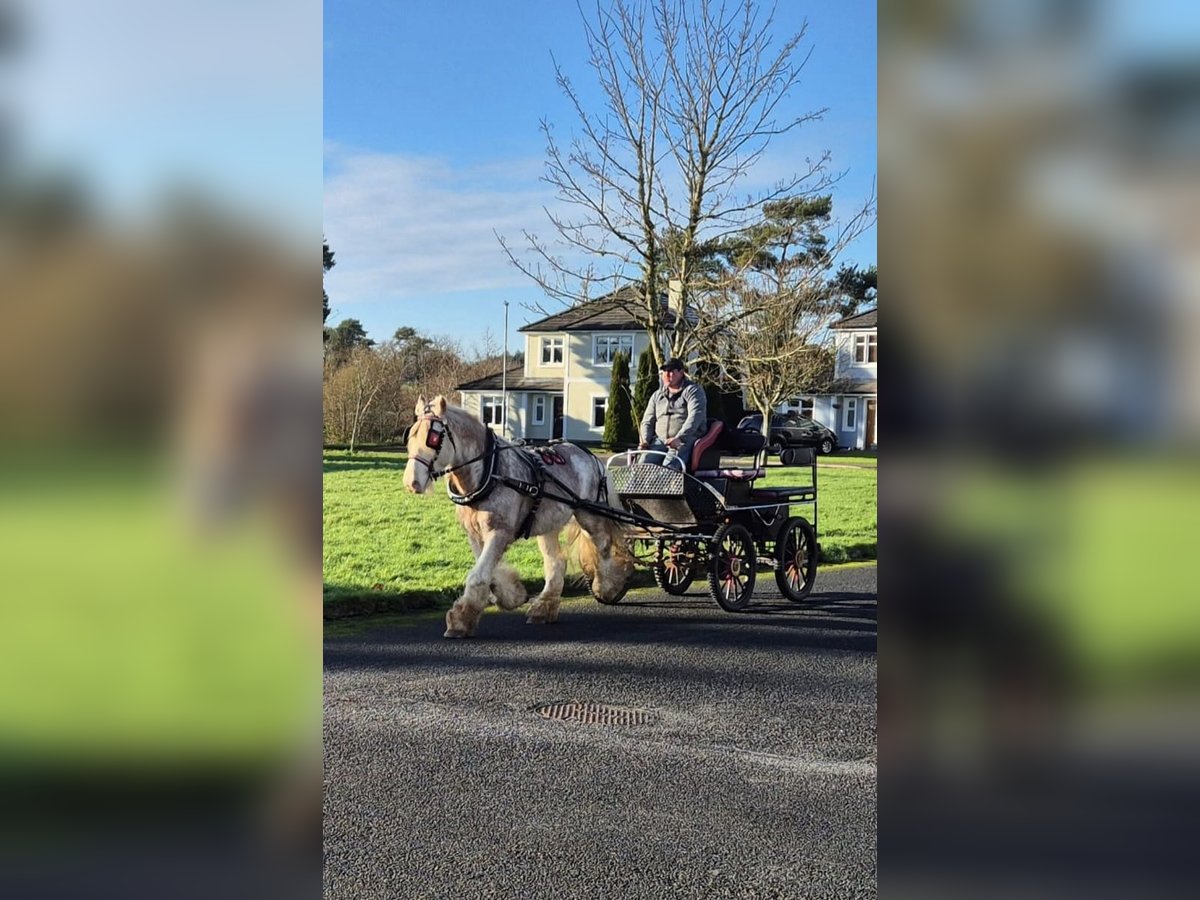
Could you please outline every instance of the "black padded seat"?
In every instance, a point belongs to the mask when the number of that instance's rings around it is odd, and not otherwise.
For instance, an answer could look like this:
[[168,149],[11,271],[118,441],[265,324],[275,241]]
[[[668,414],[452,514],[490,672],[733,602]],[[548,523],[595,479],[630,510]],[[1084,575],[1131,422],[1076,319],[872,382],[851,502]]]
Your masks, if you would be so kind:
[[761,467],[752,469],[733,468],[700,470],[693,473],[696,478],[723,478],[734,481],[751,481],[766,475],[766,468]]

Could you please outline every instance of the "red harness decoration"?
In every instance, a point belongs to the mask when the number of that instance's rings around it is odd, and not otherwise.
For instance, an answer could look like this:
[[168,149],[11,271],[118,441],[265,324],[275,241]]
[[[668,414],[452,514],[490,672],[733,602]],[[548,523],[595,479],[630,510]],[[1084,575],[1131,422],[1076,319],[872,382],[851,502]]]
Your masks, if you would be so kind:
[[534,450],[539,455],[543,463],[547,465],[567,465],[567,459],[553,447],[540,447]]

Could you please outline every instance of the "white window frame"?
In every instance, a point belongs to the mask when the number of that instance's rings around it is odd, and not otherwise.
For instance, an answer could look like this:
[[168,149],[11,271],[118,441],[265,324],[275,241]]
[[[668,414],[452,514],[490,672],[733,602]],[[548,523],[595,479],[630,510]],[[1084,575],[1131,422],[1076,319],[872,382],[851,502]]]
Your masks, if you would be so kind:
[[[630,355],[631,369],[634,364],[636,358],[634,354],[635,342],[633,333],[600,333],[592,335],[592,365],[611,365],[616,353],[625,349],[621,344],[628,342]],[[609,359],[599,359],[598,349],[602,341],[607,348]],[[615,340],[618,349],[612,350],[612,344]]]
[[591,399],[589,419],[589,430],[594,431],[603,431],[604,425],[603,420],[600,425],[595,425],[595,415],[598,400],[603,402],[605,419],[607,415],[607,406],[609,398],[607,394],[592,394]]
[[843,420],[843,431],[856,431],[858,422],[858,398],[854,397],[849,397],[844,399]]
[[[877,365],[878,348],[877,333],[859,333],[854,335],[853,342],[853,357],[856,365]],[[862,352],[860,357],[860,347]],[[874,360],[870,357],[874,355]]]
[[[565,355],[565,339],[561,336],[545,336],[540,339],[540,358],[542,366],[558,367],[564,365]],[[555,350],[558,350],[558,361],[553,360]]]
[[546,399],[545,395],[538,395],[533,398],[532,407],[532,425],[541,425],[545,424],[546,403]]
[[[482,394],[480,398],[480,418],[486,425],[499,426],[503,426],[504,412],[503,394]],[[485,412],[490,405],[493,415],[491,421],[485,416]]]

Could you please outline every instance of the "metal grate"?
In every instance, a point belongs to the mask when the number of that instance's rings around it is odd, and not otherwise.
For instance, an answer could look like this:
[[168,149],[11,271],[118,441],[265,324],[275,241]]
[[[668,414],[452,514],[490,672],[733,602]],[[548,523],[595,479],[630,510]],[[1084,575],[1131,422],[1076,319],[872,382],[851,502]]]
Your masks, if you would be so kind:
[[650,464],[639,464],[626,467],[617,466],[610,469],[613,486],[619,493],[662,496],[682,496],[684,492],[685,478],[683,472],[676,469]]
[[573,721],[591,725],[622,726],[636,726],[646,724],[647,714],[645,710],[596,704],[578,703],[562,703],[560,704],[547,704],[536,708],[537,714],[543,718],[556,721]]

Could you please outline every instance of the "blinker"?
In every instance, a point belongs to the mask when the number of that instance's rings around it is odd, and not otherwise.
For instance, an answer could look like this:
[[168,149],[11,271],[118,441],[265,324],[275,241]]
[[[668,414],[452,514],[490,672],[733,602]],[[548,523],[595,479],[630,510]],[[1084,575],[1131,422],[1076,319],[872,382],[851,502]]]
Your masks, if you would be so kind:
[[444,432],[444,427],[441,422],[435,421],[430,424],[426,439],[426,445],[432,449],[439,450],[441,446]]

